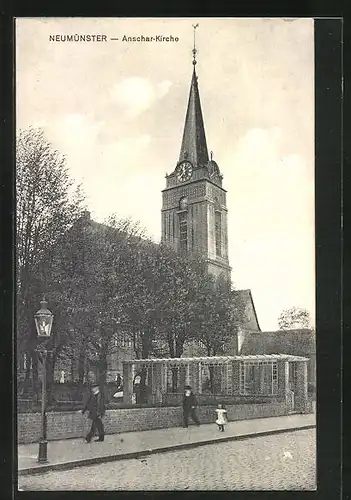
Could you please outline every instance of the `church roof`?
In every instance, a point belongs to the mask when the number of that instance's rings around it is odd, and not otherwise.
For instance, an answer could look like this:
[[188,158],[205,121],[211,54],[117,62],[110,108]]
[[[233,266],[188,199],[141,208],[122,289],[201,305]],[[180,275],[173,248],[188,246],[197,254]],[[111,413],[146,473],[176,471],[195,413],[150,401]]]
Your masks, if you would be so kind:
[[209,160],[204,125],[202,114],[197,77],[194,64],[187,110],[184,129],[179,161],[186,159],[190,160],[194,166],[204,165]]
[[241,327],[246,330],[255,331],[261,331],[259,324],[257,315],[251,291],[250,289],[245,289],[243,290],[235,290],[234,293],[238,295],[243,307],[244,311],[244,318]]

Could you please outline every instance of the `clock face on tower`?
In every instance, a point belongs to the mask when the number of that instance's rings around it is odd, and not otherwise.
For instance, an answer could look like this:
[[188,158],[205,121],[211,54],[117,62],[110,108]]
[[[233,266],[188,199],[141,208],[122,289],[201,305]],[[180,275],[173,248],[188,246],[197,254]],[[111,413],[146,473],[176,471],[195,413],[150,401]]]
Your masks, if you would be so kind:
[[217,178],[219,175],[219,169],[217,163],[212,160],[209,162],[208,162],[207,166],[210,178]]
[[179,163],[176,169],[176,175],[178,179],[180,182],[184,182],[190,179],[192,175],[193,168],[191,163],[188,161],[181,161],[183,162]]

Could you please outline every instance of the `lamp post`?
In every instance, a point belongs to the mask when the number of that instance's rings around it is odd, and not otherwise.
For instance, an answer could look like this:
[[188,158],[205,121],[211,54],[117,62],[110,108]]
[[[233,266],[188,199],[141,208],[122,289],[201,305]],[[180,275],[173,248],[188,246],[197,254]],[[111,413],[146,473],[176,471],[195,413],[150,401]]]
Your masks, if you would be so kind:
[[[41,419],[41,433],[39,443],[38,462],[42,463],[47,461],[47,431],[46,408],[46,374],[47,366],[46,368],[47,352],[46,345],[44,345],[36,350],[41,354],[43,370],[42,371],[42,396]],[[50,337],[53,320],[53,315],[47,307],[47,302],[44,297],[40,303],[41,307],[34,315],[35,322],[38,338],[42,340],[51,338]]]

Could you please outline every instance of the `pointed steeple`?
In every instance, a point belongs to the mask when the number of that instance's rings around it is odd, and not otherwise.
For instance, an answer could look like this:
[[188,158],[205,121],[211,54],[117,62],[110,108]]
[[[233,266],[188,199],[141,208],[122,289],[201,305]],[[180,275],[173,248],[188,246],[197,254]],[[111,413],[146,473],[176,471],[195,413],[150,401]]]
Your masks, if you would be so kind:
[[195,68],[196,62],[195,33],[196,25],[194,29],[193,70],[186,116],[182,142],[179,161],[186,159],[190,160],[194,166],[204,165],[209,160],[206,139],[198,86],[198,79]]

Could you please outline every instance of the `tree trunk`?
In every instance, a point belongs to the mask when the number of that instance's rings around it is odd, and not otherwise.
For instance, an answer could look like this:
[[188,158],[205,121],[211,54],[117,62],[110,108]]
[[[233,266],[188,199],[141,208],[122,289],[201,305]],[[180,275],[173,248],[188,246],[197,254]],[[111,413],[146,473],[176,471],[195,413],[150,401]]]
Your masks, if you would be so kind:
[[135,358],[137,359],[141,359],[141,353],[139,348],[138,335],[141,335],[138,333],[133,333],[133,349],[135,353]]
[[174,338],[172,334],[169,334],[167,337],[167,341],[169,349],[170,357],[173,358],[175,357],[175,345]]
[[48,405],[52,404],[55,398],[54,397],[54,370],[56,359],[56,357],[54,353],[52,353],[48,355],[47,360],[47,401]]
[[80,353],[78,361],[78,383],[75,398],[77,401],[81,401],[83,396],[84,383],[85,367],[85,355],[84,353]]
[[108,366],[107,359],[107,345],[104,345],[99,354],[99,359],[97,365],[97,382],[99,386],[100,390],[100,393],[103,394],[104,398],[104,402],[106,403],[108,402],[107,389],[107,384],[106,386],[107,378],[107,370]]
[[142,335],[142,359],[146,359],[149,357],[151,349],[151,341],[153,334],[153,326],[147,325]]
[[70,359],[70,373],[71,371],[70,375],[71,381],[73,384],[74,380],[74,367],[75,359]]
[[[85,379],[87,386],[89,386],[91,385],[90,374],[90,365],[89,360],[90,359],[86,358],[85,363]],[[83,378],[83,382],[84,384],[84,380]]]
[[84,380],[85,366],[85,355],[82,353],[80,353],[78,360],[78,381],[81,385],[82,384]]
[[106,354],[102,352],[101,354],[100,352],[100,359],[99,359],[97,368],[98,374],[97,372],[98,379],[98,383],[101,384],[105,385],[106,384],[107,372],[107,363]]
[[212,394],[214,391],[214,368],[213,366],[209,366],[209,372],[210,378],[209,376],[210,382],[210,390]]
[[140,391],[140,403],[143,404],[147,402],[147,386],[146,382],[147,376],[147,370],[144,366],[141,371]]
[[176,356],[174,357],[178,358],[182,356],[184,347],[183,348],[183,343],[179,343],[179,345],[177,342],[176,347]]
[[173,367],[172,370],[172,392],[177,392],[178,386],[178,367]]
[[32,364],[32,380],[33,396],[33,400],[36,404],[39,400],[39,396],[40,388],[38,377],[38,360],[36,354],[35,356],[32,350],[31,354]]
[[32,358],[30,352],[25,352],[26,358],[26,362],[25,375],[23,383],[23,388],[22,393],[23,397],[27,397],[29,395],[29,391],[31,383],[31,370],[32,372],[31,363]]

